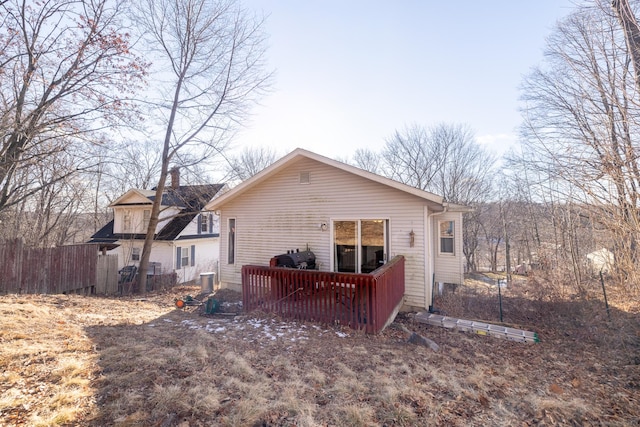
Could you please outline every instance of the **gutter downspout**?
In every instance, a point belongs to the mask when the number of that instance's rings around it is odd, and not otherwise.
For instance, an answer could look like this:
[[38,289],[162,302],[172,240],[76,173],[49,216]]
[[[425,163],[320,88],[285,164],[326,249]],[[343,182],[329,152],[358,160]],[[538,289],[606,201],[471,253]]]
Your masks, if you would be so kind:
[[431,264],[430,269],[432,274],[431,281],[431,287],[430,292],[431,296],[430,301],[427,301],[427,297],[425,294],[425,303],[428,307],[428,312],[433,313],[439,311],[433,308],[434,296],[435,274],[435,253],[434,248],[433,235],[432,218],[436,216],[442,215],[448,212],[448,203],[443,203],[443,211],[439,212],[435,212],[427,215],[428,219],[429,240],[431,240],[427,243],[429,246],[429,254],[431,254],[430,260]]

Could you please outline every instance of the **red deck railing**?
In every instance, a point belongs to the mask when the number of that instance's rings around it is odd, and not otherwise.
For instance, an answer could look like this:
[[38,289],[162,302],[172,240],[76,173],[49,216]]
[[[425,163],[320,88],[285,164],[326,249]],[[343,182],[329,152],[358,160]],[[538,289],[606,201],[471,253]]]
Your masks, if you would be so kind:
[[295,319],[313,321],[328,324],[344,324],[356,329],[362,329],[369,333],[377,333],[383,328],[401,302],[404,294],[404,256],[398,256],[369,274],[339,273],[277,267],[246,265],[242,267],[243,306],[246,311],[260,309]]

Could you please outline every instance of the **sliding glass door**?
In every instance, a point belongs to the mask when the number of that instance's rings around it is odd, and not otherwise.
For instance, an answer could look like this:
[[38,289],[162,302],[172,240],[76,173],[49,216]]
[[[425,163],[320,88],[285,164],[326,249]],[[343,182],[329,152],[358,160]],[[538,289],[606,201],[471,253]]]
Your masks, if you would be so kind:
[[387,260],[388,238],[388,220],[341,220],[333,222],[333,264],[335,272],[369,273],[384,264]]

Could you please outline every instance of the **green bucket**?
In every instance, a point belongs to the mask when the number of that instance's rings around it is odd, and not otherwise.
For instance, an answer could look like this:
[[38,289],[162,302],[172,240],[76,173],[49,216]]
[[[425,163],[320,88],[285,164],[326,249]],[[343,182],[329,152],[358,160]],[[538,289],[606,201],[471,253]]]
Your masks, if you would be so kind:
[[211,297],[209,297],[206,302],[205,307],[205,313],[208,314],[213,314],[219,310],[220,306],[220,302],[217,300]]

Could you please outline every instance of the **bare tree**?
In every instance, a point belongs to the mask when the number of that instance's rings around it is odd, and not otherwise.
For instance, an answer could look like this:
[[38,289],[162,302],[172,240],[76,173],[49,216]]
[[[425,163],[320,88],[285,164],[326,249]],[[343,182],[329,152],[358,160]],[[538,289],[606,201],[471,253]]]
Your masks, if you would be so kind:
[[357,149],[354,154],[353,159],[353,163],[358,167],[364,170],[377,174],[383,174],[383,168],[381,155],[369,149]]
[[78,163],[75,169],[68,169],[66,174],[51,175],[51,181],[19,181],[18,177],[29,173],[25,170],[35,164],[48,161],[50,157],[61,152],[75,152],[80,146],[91,142],[96,134],[126,116],[125,95],[136,90],[144,76],[145,63],[131,53],[129,36],[122,31],[121,12],[121,0],[79,0],[51,1],[35,4],[19,0],[7,0],[0,5],[0,210],[22,201],[48,186],[64,180],[69,176],[92,165],[90,158]]
[[406,128],[404,132],[396,132],[387,142],[382,155],[385,173],[390,177],[406,184],[442,195],[449,202],[467,204],[486,199],[491,189],[491,171],[496,158],[475,142],[473,131],[466,125],[442,123],[426,129],[416,125]]
[[477,202],[474,206],[473,211],[464,214],[463,229],[463,254],[465,257],[467,271],[477,271],[479,266],[478,259],[478,253],[480,245],[480,233],[482,230],[482,225],[481,221],[483,210],[485,205]]
[[[176,158],[185,163],[187,153],[191,154],[194,162],[213,156],[222,151],[236,124],[243,119],[251,104],[268,86],[270,78],[264,67],[265,37],[262,31],[263,20],[253,18],[234,0],[144,0],[138,5],[136,21],[145,34],[148,48],[156,66],[154,77],[159,86],[155,87],[161,98],[149,95],[150,116],[161,119],[157,125],[163,141],[158,183],[140,263],[140,272],[146,271],[156,228],[159,220],[160,205],[170,165]],[[138,289],[144,293],[146,286],[146,274],[139,274]]]
[[[573,213],[579,205],[580,216],[588,216],[593,223],[609,230],[619,272],[630,286],[636,286],[629,275],[638,270],[637,246],[640,235],[640,223],[638,190],[640,185],[639,147],[636,141],[640,135],[640,101],[633,70],[632,52],[625,40],[625,32],[610,5],[602,0],[594,0],[595,7],[581,7],[560,23],[548,41],[545,66],[536,68],[525,80],[523,91],[525,123],[523,130],[524,141],[520,164],[544,178],[540,180],[542,188],[558,202],[558,206],[570,207]],[[577,224],[573,219],[566,230],[578,230],[570,224]],[[567,255],[575,257],[578,253],[572,253],[566,245]],[[570,245],[575,235],[561,244]]]
[[630,0],[612,0],[611,5],[618,19],[618,21],[624,32],[625,40],[633,65],[636,86],[640,91],[640,26],[639,26],[634,12],[629,1]]
[[114,175],[120,177],[120,182],[126,186],[121,192],[125,191],[129,188],[150,189],[157,181],[157,172],[160,168],[160,157],[161,151],[159,145],[149,140],[145,140],[141,142],[130,143],[129,140],[123,144],[119,152],[118,162],[113,165]]
[[442,171],[446,160],[444,154],[445,148],[440,145],[441,140],[432,138],[429,131],[417,125],[406,126],[402,132],[396,131],[393,136],[387,139],[382,155],[384,166],[385,174],[391,178],[420,189],[432,191],[436,190],[437,174]]
[[[492,176],[495,157],[476,143],[473,131],[468,126],[457,124],[446,124],[442,123],[427,129],[416,125],[408,127],[402,132],[397,132],[387,140],[385,148],[382,154],[383,164],[382,169],[387,176],[412,186],[441,195],[449,202],[468,205],[477,208],[479,204],[489,198],[492,190]],[[481,218],[479,213],[465,213],[465,237],[463,241],[463,250],[467,263],[467,268],[472,270],[476,268],[476,254],[481,226],[477,222]]]
[[500,214],[500,207],[498,203],[494,203],[487,206],[481,213],[483,214],[481,217],[480,222],[487,250],[487,255],[491,272],[498,272],[499,256],[499,248],[504,238],[504,234]]
[[256,147],[254,148],[246,147],[237,155],[229,156],[226,171],[226,175],[230,180],[243,181],[251,177],[273,163],[277,160],[277,153],[269,147]]
[[[15,182],[28,184],[42,185],[42,190],[6,208],[6,212],[13,214],[6,216],[0,225],[4,238],[21,238],[27,245],[37,247],[48,247],[85,241],[91,228],[87,229],[80,226],[83,213],[89,211],[87,203],[91,189],[92,181],[87,174],[76,173],[70,174],[70,170],[75,172],[76,160],[73,155],[66,153],[57,153],[48,157],[48,161],[35,163],[32,167],[18,169],[14,178]],[[60,176],[65,176],[65,179],[56,179]]]

